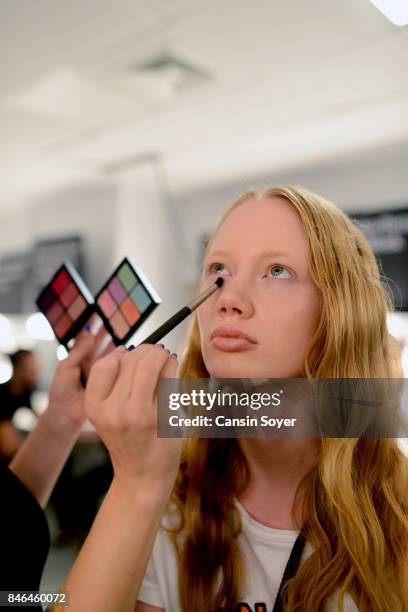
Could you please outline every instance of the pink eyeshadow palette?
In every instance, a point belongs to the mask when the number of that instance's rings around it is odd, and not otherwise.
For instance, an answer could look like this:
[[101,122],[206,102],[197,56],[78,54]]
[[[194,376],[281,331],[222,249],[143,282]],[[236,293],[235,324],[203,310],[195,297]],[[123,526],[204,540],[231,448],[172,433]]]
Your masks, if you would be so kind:
[[95,297],[96,309],[103,320],[116,345],[125,344],[161,302],[160,298],[142,272],[129,258],[125,257],[99,292]]
[[37,306],[47,319],[60,343],[67,347],[68,342],[77,335],[89,318],[95,311],[94,299],[91,293],[74,267],[70,262],[65,261],[54,275],[50,282],[41,292],[36,301]]

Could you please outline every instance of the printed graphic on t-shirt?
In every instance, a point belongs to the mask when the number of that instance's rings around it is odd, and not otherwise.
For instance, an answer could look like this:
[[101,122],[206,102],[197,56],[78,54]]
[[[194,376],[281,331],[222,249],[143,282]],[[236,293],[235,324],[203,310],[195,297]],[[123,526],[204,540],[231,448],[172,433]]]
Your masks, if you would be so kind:
[[254,604],[254,607],[251,607],[248,603],[244,602],[239,602],[235,608],[234,612],[268,612],[266,604],[262,602],[258,602]]

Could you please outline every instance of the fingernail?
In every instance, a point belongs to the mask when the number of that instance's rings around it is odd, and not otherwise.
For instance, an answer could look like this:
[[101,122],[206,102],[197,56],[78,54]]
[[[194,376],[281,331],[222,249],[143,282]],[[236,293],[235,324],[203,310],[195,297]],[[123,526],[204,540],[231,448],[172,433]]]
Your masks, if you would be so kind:
[[129,351],[131,351],[135,349],[135,346],[132,344],[128,346],[127,349]]
[[160,346],[163,348],[165,348],[164,344],[160,343],[157,345]]
[[165,346],[165,349],[170,355],[171,351],[167,348]]
[[173,352],[172,352],[170,356],[173,357],[175,357],[177,360],[177,353]]
[[89,332],[91,331],[91,324],[87,323],[84,327],[85,330]]
[[126,347],[122,345],[118,346],[116,350],[119,351],[124,352],[126,349]]

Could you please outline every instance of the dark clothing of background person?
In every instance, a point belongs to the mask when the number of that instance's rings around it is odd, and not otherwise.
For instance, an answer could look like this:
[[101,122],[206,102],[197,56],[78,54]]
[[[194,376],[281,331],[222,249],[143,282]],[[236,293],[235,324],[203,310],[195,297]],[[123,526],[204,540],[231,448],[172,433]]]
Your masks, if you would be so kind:
[[113,468],[108,454],[101,442],[93,445],[99,448],[104,459],[101,464],[94,466],[82,475],[75,475],[75,463],[73,454],[69,457],[55,486],[50,499],[56,512],[60,530],[60,534],[56,544],[61,545],[76,539],[83,540],[89,532],[98,510],[101,499],[106,493],[113,478]]
[[[68,459],[60,475],[49,500],[54,506],[60,531],[60,535],[58,539],[58,544],[69,543],[77,538],[84,539],[90,528],[97,512],[99,500],[106,492],[113,477],[113,472],[108,454],[105,450],[105,459],[103,464],[91,469],[83,476],[78,477],[74,474],[72,454]],[[19,394],[11,393],[9,382],[0,385],[0,427],[7,422],[11,422],[16,411],[22,407],[32,408],[31,401],[31,392],[27,391]],[[0,464],[4,466],[8,464],[12,457],[4,455],[0,445]]]
[[[0,464],[0,490],[1,494],[0,513],[0,544],[1,558],[0,581],[0,591],[39,591],[42,572],[46,561],[50,546],[50,533],[44,512],[34,497],[8,467]],[[43,610],[41,605],[25,606],[23,610]],[[0,610],[12,608],[5,608],[1,607]]]
[[[25,391],[18,394],[11,392],[10,381],[0,385],[0,462],[3,466],[8,464],[19,447],[23,440],[22,434],[16,429],[12,421],[15,413],[19,408],[24,407],[32,409],[31,398],[31,391]],[[4,435],[12,436],[12,451],[10,448],[10,442],[4,447],[5,441]]]
[[17,410],[21,407],[27,407],[32,409],[31,398],[31,392],[27,392],[17,395],[11,393],[8,382],[0,384],[0,421],[11,420]]
[[25,437],[13,424],[12,419],[17,409],[21,407],[25,407],[32,408],[31,401],[31,393],[37,389],[40,376],[40,362],[35,352],[25,349],[20,349],[8,355],[12,368],[12,376],[7,382],[0,386],[0,455],[4,463],[9,463],[21,446]]

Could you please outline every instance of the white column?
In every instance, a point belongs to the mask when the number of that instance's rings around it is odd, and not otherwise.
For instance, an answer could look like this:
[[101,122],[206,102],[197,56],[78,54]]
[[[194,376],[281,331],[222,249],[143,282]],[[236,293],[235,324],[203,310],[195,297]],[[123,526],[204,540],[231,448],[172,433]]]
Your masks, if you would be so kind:
[[[132,338],[135,345],[191,299],[191,285],[195,275],[195,262],[187,247],[183,247],[185,241],[182,233],[189,229],[179,226],[167,188],[163,174],[160,160],[147,158],[131,166],[115,172],[118,184],[117,221],[115,225],[116,238],[114,242],[115,259],[117,263],[126,255],[130,256],[143,271],[163,301],[155,310]],[[163,343],[172,351],[180,352],[182,347],[190,317],[189,317],[163,339]]]

